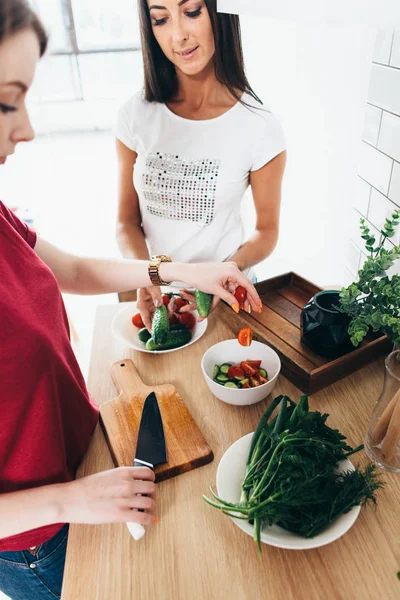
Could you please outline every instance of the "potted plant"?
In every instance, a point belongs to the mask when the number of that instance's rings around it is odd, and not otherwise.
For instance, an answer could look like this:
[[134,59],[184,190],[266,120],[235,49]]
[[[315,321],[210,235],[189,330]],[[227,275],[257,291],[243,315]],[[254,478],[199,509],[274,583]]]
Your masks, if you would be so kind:
[[363,219],[361,219],[361,232],[369,256],[358,273],[358,281],[341,290],[330,290],[317,293],[307,304],[302,311],[301,326],[302,341],[318,355],[330,357],[337,357],[347,353],[359,345],[370,330],[376,332],[380,331],[396,344],[400,342],[400,276],[396,274],[390,276],[386,273],[400,257],[400,246],[385,247],[385,242],[394,236],[400,221],[400,210],[394,210],[391,219],[387,219],[381,233],[379,245]]

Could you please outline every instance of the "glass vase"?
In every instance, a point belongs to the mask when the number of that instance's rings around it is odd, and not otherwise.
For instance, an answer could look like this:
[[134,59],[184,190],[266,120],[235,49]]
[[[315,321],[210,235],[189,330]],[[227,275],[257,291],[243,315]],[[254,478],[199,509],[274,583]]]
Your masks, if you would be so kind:
[[376,403],[371,419],[365,442],[365,450],[369,458],[376,464],[383,469],[391,472],[400,473],[400,350],[395,350],[385,359],[385,375],[383,389]]

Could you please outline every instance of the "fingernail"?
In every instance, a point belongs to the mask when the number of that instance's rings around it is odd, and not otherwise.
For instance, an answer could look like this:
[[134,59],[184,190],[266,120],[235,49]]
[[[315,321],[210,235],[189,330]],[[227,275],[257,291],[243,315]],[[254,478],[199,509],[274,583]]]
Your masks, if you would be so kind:
[[160,302],[157,298],[154,302],[155,307],[159,307],[160,303]]
[[232,308],[238,315],[239,311],[239,305],[237,304],[233,304],[232,307]]
[[156,516],[156,518],[154,518],[154,524],[156,524],[160,521],[159,520]]
[[251,308],[250,304],[247,308],[247,311],[250,315],[252,311],[251,312]]
[[259,312],[262,312],[263,304],[261,300],[260,299],[259,308]]

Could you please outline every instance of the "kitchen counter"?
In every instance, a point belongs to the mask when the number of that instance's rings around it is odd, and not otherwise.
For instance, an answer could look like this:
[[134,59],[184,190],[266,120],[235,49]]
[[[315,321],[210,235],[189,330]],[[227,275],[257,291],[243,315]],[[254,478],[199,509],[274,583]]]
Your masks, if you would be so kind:
[[[148,529],[145,537],[139,543],[133,540],[124,524],[89,526],[72,524],[69,537],[62,600],[248,600],[252,599],[341,600],[393,600],[400,597],[400,582],[396,575],[400,568],[400,476],[384,473],[385,488],[378,492],[377,508],[370,506],[362,509],[359,517],[350,531],[334,543],[314,550],[290,551],[264,545],[261,559],[255,542],[218,511],[205,503],[201,497],[215,482],[216,469],[223,453],[236,440],[254,429],[271,399],[250,407],[236,407],[222,403],[211,394],[201,373],[200,360],[207,348],[221,340],[235,337],[228,327],[218,321],[218,309],[210,318],[207,332],[199,341],[184,350],[161,355],[151,355],[130,350],[111,336],[111,321],[121,306],[100,306],[97,312],[88,385],[91,395],[99,405],[115,397],[117,393],[108,370],[112,362],[130,357],[147,385],[172,383],[180,394],[215,455],[213,463],[159,484],[157,498],[159,523]],[[330,413],[329,425],[341,429],[352,446],[362,443],[373,407],[381,391],[385,363],[380,360],[310,397],[310,409]],[[102,430],[98,425],[87,454],[78,473],[79,477],[114,467]],[[281,375],[272,395],[285,394],[297,401],[301,392]],[[368,461],[364,453],[359,453],[352,460],[366,466]]]

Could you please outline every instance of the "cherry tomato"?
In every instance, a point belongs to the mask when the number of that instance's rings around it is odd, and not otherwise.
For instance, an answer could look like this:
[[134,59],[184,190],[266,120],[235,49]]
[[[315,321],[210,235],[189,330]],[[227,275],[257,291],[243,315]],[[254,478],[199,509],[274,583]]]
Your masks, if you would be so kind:
[[257,370],[250,366],[246,361],[242,361],[240,364],[240,366],[243,371],[247,377],[253,377],[257,374]]
[[234,294],[235,298],[238,300],[239,304],[243,304],[246,297],[247,293],[246,289],[242,286],[238,286],[235,291]]
[[245,346],[250,346],[252,342],[253,334],[251,328],[244,328],[239,332],[238,336],[238,340],[240,345]]
[[243,379],[244,377],[244,372],[242,368],[236,365],[232,365],[229,369],[227,374],[229,379],[235,378],[239,379]]
[[178,318],[175,313],[173,313],[168,317],[169,323],[170,325],[179,323],[178,322]]
[[246,363],[252,367],[252,368],[257,369],[261,366],[261,360],[246,360]]
[[164,305],[165,306],[167,307],[169,303],[170,299],[170,298],[167,294],[163,294],[162,296],[162,300]]
[[191,312],[189,312],[178,315],[178,319],[179,323],[185,325],[190,331],[196,324],[196,320],[194,316]]
[[175,309],[178,313],[182,307],[187,305],[187,301],[178,296],[175,300]]
[[144,328],[144,324],[141,316],[139,312],[132,317],[132,322],[135,327],[140,328],[138,329]]

